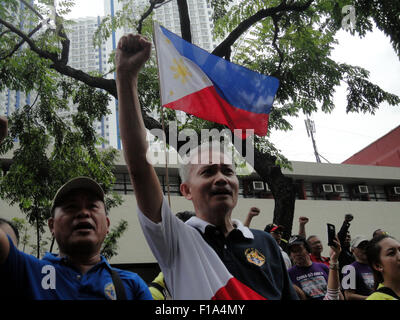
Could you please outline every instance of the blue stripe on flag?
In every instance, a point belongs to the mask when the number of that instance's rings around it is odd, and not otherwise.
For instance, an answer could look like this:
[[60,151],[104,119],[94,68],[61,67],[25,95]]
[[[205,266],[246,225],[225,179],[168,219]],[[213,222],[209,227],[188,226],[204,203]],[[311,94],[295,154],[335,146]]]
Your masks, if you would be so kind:
[[270,76],[266,76],[230,62],[222,58],[216,56],[188,42],[161,26],[160,27],[162,31],[171,41],[179,53],[183,56],[191,60],[198,65],[214,84],[218,94],[233,106],[239,108],[252,112],[269,114],[276,92],[279,86],[279,79]]

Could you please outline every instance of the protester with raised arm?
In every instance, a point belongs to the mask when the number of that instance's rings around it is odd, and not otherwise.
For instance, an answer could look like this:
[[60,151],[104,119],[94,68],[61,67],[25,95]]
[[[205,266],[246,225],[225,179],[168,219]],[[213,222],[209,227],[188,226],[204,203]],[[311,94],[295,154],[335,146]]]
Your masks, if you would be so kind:
[[51,216],[48,221],[49,229],[59,248],[59,254],[46,253],[42,260],[18,250],[10,236],[0,228],[0,281],[3,293],[7,293],[8,298],[36,300],[153,300],[150,292],[145,282],[136,273],[111,267],[107,260],[101,254],[101,248],[104,240],[109,230],[110,222],[105,204],[104,191],[98,183],[89,177],[77,177],[68,181],[58,190],[53,199],[50,211]]
[[196,216],[183,223],[172,213],[162,193],[159,181],[154,169],[146,157],[148,145],[137,92],[138,73],[150,55],[152,45],[140,35],[127,35],[120,39],[116,52],[116,77],[118,96],[120,130],[124,153],[138,205],[140,222],[147,241],[160,266],[173,299],[298,299],[291,284],[278,246],[271,236],[260,230],[250,230],[239,221],[231,218],[232,211],[237,202],[239,185],[234,166],[230,158],[214,145],[200,146],[191,152],[185,165],[180,168],[182,183],[179,189],[186,199],[192,201]]

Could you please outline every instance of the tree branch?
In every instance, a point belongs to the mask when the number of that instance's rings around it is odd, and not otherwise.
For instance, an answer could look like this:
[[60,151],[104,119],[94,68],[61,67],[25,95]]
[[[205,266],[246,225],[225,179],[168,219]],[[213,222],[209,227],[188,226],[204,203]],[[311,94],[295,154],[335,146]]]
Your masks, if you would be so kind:
[[179,13],[181,28],[181,32],[182,38],[190,43],[192,43],[192,38],[191,34],[190,21],[189,12],[187,2],[187,0],[177,0],[177,2]]
[[[161,4],[157,8],[161,6],[162,3],[163,5],[164,0],[150,0],[150,6],[144,14],[143,14],[139,20],[137,30],[138,34],[141,34],[144,20],[152,13],[155,8],[157,4]],[[168,0],[167,2],[169,2]]]
[[33,12],[41,19],[44,20],[44,17],[33,7],[27,2],[23,0],[20,0],[20,2],[21,2]]
[[308,9],[311,4],[314,0],[309,0],[303,4],[287,4],[286,1],[282,1],[278,6],[261,10],[256,13],[252,16],[246,19],[239,24],[213,51],[212,54],[216,55],[220,57],[224,57],[229,56],[230,48],[240,36],[248,30],[253,25],[267,17],[271,17],[279,13],[295,11],[300,12]]
[[34,42],[23,32],[17,28],[15,26],[0,18],[0,24],[2,24],[14,33],[21,37],[25,42],[27,42],[31,49],[42,57],[45,58],[52,60],[57,60],[57,55],[53,53],[50,53],[46,51],[44,51],[38,48]]
[[154,9],[157,9],[166,4],[172,1],[173,0],[163,0],[165,1],[155,6]]
[[56,13],[56,26],[57,34],[61,39],[62,50],[61,54],[60,63],[66,65],[68,64],[70,45],[70,41],[65,31],[65,29],[62,23],[58,23],[60,18]]
[[65,64],[65,59],[59,60],[57,54],[46,51],[39,48],[36,45],[27,35],[11,24],[1,19],[0,20],[0,24],[2,24],[19,36],[30,46],[31,50],[43,58],[49,59],[53,63],[50,67],[54,69],[63,75],[71,77],[77,80],[81,81],[90,86],[100,88],[98,89],[103,89],[115,97],[117,97],[117,92],[116,87],[115,80],[111,79],[105,79],[101,77],[95,77],[91,76],[84,72],[80,70],[75,69]]
[[278,40],[279,28],[279,21],[281,16],[275,15],[273,15],[272,18],[274,26],[274,37],[272,42],[272,46],[274,47],[278,54],[280,59],[279,62],[278,69],[274,72],[273,76],[280,78],[281,67],[284,59],[284,56],[282,52],[276,42]]
[[[26,41],[23,39],[15,46],[9,54],[3,57],[1,57],[1,60],[6,59],[12,56]],[[42,21],[38,26],[33,29],[27,36],[27,37],[31,38],[38,30],[40,30],[43,25]],[[12,32],[10,29],[8,30],[6,30],[3,34],[7,32]]]
[[[82,82],[89,86],[105,90],[106,91],[117,99],[118,98],[115,79],[105,79],[101,77],[93,77],[82,71],[73,68],[67,65],[65,59],[59,60],[57,54],[47,52],[37,47],[34,42],[28,36],[18,29],[4,20],[0,19],[0,24],[2,24],[12,32],[16,34],[22,38],[24,42],[28,43],[32,51],[39,55],[40,57],[48,59],[54,63],[50,66],[61,74]],[[146,128],[151,129],[155,128],[158,129],[162,129],[162,125],[156,120],[143,112],[143,117]],[[64,54],[66,51],[66,41],[63,48]],[[60,36],[65,31],[61,31]],[[168,132],[168,128],[166,128],[166,132]]]

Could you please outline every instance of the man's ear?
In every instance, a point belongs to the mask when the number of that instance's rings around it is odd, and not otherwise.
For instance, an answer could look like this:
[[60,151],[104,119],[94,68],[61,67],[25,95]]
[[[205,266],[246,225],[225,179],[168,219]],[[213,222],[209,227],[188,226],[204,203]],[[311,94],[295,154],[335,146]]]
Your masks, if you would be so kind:
[[48,220],[48,226],[52,235],[54,236],[54,230],[53,232],[54,228],[54,218],[52,217],[51,216]]
[[180,186],[180,191],[184,197],[188,200],[191,200],[192,198],[190,191],[190,188],[188,184],[186,183],[182,183]]
[[109,217],[107,216],[106,215],[107,227],[107,235],[109,233],[110,221]]

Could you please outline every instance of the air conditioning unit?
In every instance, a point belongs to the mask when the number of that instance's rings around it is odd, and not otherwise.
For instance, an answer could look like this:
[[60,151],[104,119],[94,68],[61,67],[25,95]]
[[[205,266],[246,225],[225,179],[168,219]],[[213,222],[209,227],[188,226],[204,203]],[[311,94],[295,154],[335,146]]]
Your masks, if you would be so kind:
[[344,186],[341,184],[334,184],[334,191],[337,193],[343,193],[344,191]]
[[253,185],[253,190],[257,191],[262,190],[264,190],[264,185],[263,181],[253,181],[252,187]]
[[397,195],[400,195],[400,187],[399,186],[395,186],[394,188],[393,186],[393,193]]
[[333,192],[333,188],[331,184],[322,184],[322,188],[323,192],[327,193],[331,193]]
[[266,182],[265,184],[265,190],[270,192],[271,191],[268,184]]
[[362,194],[366,194],[370,193],[368,191],[368,187],[364,185],[359,185],[358,188],[358,193]]

